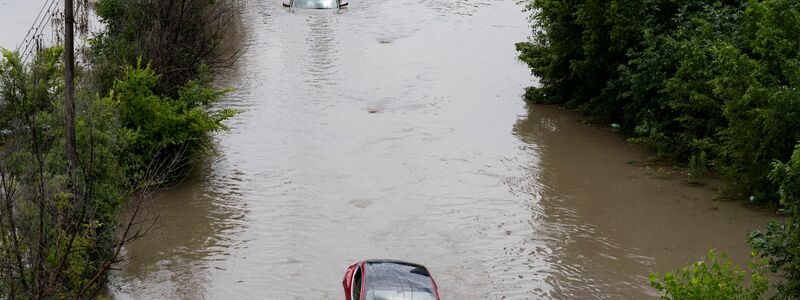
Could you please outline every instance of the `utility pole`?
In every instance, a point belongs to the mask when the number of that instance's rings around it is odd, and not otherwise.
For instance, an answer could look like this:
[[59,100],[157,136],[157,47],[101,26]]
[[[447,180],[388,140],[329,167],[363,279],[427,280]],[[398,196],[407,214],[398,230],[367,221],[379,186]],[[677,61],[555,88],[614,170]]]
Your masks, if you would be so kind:
[[65,126],[66,148],[66,153],[70,164],[70,168],[74,168],[78,166],[78,160],[76,147],[75,126],[75,102],[74,69],[75,65],[74,46],[74,23],[73,0],[65,0],[65,44],[64,48],[65,78],[66,98],[65,104],[66,122]]

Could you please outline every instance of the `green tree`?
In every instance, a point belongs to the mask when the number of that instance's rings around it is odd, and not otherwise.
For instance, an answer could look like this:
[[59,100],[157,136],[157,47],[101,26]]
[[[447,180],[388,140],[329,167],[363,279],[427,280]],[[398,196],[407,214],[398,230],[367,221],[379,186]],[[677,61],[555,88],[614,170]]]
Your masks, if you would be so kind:
[[800,42],[797,38],[800,33],[800,1],[769,0],[750,2],[743,14],[743,20],[738,37],[729,43],[720,46],[715,64],[719,74],[711,82],[715,93],[726,99],[723,110],[729,126],[721,131],[722,155],[719,165],[721,170],[736,192],[745,197],[752,195],[759,202],[775,202],[778,188],[768,178],[774,160],[787,161],[791,155],[795,144],[800,138],[800,60]]
[[5,51],[0,62],[0,118],[3,128],[0,140],[0,294],[12,299],[83,298],[93,297],[103,286],[105,276],[118,256],[120,247],[127,238],[120,238],[118,212],[127,195],[124,174],[118,163],[120,139],[123,135],[118,130],[112,107],[94,97],[84,98],[76,126],[80,164],[75,172],[68,172],[64,146],[61,49],[55,48],[40,52],[30,66],[23,65],[16,54]]
[[632,136],[631,140],[656,150],[657,156],[688,165],[695,169],[719,171],[729,185],[728,196],[769,204],[777,204],[777,188],[767,179],[773,160],[786,161],[791,154],[793,145],[800,137],[800,61],[798,57],[800,49],[800,0],[729,0],[725,1],[671,0],[564,1],[532,0],[526,3],[532,14],[534,33],[530,41],[517,44],[521,60],[527,63],[542,86],[529,88],[525,96],[534,103],[556,104],[579,109],[597,122],[619,123],[624,133]]
[[517,49],[520,53],[520,59],[531,67],[533,74],[539,78],[542,84],[541,88],[529,88],[527,95],[529,100],[539,103],[552,104],[562,104],[574,100],[580,100],[580,94],[576,89],[580,84],[580,80],[573,71],[572,62],[583,58],[582,45],[576,41],[582,40],[583,30],[574,15],[578,8],[580,1],[531,0],[527,5],[528,10],[532,12],[533,27],[534,31],[532,42],[517,43]]

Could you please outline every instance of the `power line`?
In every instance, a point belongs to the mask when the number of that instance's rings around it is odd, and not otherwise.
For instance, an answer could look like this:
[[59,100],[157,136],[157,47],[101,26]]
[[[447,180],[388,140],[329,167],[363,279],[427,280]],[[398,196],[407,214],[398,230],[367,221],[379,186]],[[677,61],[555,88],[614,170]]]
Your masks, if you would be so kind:
[[[50,4],[46,11],[44,15],[38,22],[39,23],[34,23],[33,27],[34,31],[27,41],[27,42],[22,51],[23,53],[27,53],[38,50],[37,48],[31,47],[32,44],[40,42],[41,36],[45,29],[45,25],[50,22],[54,16],[58,13],[57,7],[61,0],[51,0]],[[54,5],[56,7],[54,10]]]
[[[20,51],[22,56],[21,59],[24,64],[27,60],[34,52],[40,49],[41,45],[35,45],[35,47],[32,47],[34,43],[39,43],[41,36],[44,31],[45,27],[44,25],[48,23],[58,12],[57,8],[60,4],[62,0],[51,0],[49,5],[44,16],[38,22],[33,24],[32,30],[34,30],[34,34],[30,36],[29,40],[26,36],[25,46],[19,48],[23,50]],[[54,4],[56,7],[55,11],[53,8]]]
[[37,51],[40,45],[38,43],[40,42],[41,36],[46,26],[43,26],[49,22],[58,11],[53,9],[54,6],[62,0],[50,0],[49,5],[46,3],[42,10],[45,14],[40,14],[40,18],[35,21],[25,39],[18,49],[18,50],[23,57],[29,56],[30,52]]
[[[54,4],[55,0],[49,0],[49,2],[45,2],[37,16],[28,32],[25,37],[23,41],[27,46],[30,44],[37,33],[40,29],[40,26],[45,17],[49,14]],[[41,13],[48,11],[44,15]],[[19,48],[22,48],[22,43]]]
[[[23,43],[25,42],[31,33],[42,14],[47,6],[48,2],[46,1],[42,7],[37,15],[36,19],[34,20],[33,24],[26,34],[25,38],[23,39]],[[17,51],[19,51],[20,47],[21,47],[22,43],[17,47]],[[54,0],[50,0],[51,3]]]

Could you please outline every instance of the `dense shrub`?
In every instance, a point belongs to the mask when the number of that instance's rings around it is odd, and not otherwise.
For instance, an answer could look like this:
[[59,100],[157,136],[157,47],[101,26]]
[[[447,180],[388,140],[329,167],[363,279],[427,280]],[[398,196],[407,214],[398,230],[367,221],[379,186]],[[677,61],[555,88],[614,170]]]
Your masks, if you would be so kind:
[[156,73],[163,75],[157,82],[154,88],[156,94],[177,97],[181,87],[198,76],[203,65],[213,68],[229,66],[236,56],[235,47],[225,47],[223,36],[230,33],[231,26],[235,25],[238,8],[237,0],[99,0],[97,4],[97,14],[106,27],[104,32],[93,41],[92,57],[99,72],[98,81],[104,90],[109,89],[113,83],[113,79],[122,77],[120,66],[135,65],[141,59],[150,64]]
[[780,187],[779,191],[781,202],[789,215],[788,219],[782,222],[773,222],[764,230],[751,233],[749,241],[758,255],[768,259],[768,265],[772,272],[782,276],[785,280],[778,285],[779,293],[776,298],[781,299],[800,299],[800,145],[798,145],[790,161],[786,163],[776,162],[770,177],[774,183]]
[[735,1],[655,0],[621,1],[574,1],[530,0],[527,7],[533,12],[534,35],[531,41],[517,44],[520,56],[540,79],[541,86],[529,88],[525,97],[536,103],[558,104],[580,109],[598,121],[621,124],[624,132],[634,137],[630,140],[652,147],[659,156],[692,165],[694,169],[719,171],[730,185],[730,196],[777,205],[777,188],[768,178],[772,160],[788,160],[794,144],[800,137],[800,39],[800,0]]
[[[530,0],[527,7],[532,13],[534,33],[530,41],[516,44],[521,58],[540,79],[541,86],[528,88],[525,97],[535,103],[556,104],[579,109],[595,120],[620,124],[623,132],[632,136],[631,141],[649,146],[661,157],[685,164],[692,170],[691,181],[698,181],[697,175],[714,170],[719,172],[728,184],[728,196],[783,208],[791,216],[787,221],[771,223],[765,230],[752,233],[749,240],[757,254],[767,259],[769,269],[786,279],[779,286],[779,298],[800,299],[800,224],[797,204],[800,198],[800,151],[793,151],[800,136],[800,0],[739,0],[717,1],[680,0],[580,1]],[[711,257],[711,263],[698,264],[653,284],[671,299],[726,299],[755,298],[763,292],[759,284],[749,291],[741,287],[741,277],[729,269],[728,265]]]
[[144,177],[152,177],[152,172],[160,172],[159,176],[169,180],[176,176],[180,177],[201,155],[209,146],[211,132],[226,129],[222,122],[234,114],[232,110],[223,109],[211,111],[212,106],[225,92],[210,87],[210,78],[206,73],[180,87],[177,98],[157,95],[154,90],[160,78],[150,67],[126,67],[124,77],[116,81],[106,99],[115,105],[120,118],[121,126],[129,130],[132,136],[126,151],[127,155],[121,158],[134,180]]
[[800,0],[771,0],[757,2],[752,0],[743,14],[743,21],[737,39],[722,45],[715,63],[718,73],[711,83],[715,92],[726,99],[723,109],[728,124],[721,132],[722,157],[719,168],[740,194],[745,196],[754,195],[756,200],[776,200],[778,187],[768,179],[774,160],[786,161],[790,158],[795,144],[800,138],[800,60]]
[[719,255],[711,250],[705,259],[683,268],[675,273],[667,273],[662,279],[658,279],[656,274],[650,274],[651,286],[662,293],[661,299],[680,300],[704,300],[708,299],[753,300],[761,299],[768,287],[768,282],[761,272],[760,266],[753,266],[754,270],[749,274],[750,282],[745,284],[746,272],[728,260],[724,253]]
[[623,118],[619,120],[627,131],[637,137],[633,141],[650,146],[658,151],[659,156],[684,161],[694,158],[706,157],[705,164],[717,157],[716,133],[725,122],[721,107],[723,100],[713,93],[708,82],[713,76],[712,62],[715,56],[716,44],[732,33],[736,16],[734,7],[719,4],[702,6],[691,4],[679,8],[675,14],[679,16],[662,32],[649,31],[644,33],[643,47],[641,51],[630,53],[630,61],[620,67],[620,78],[609,83],[621,92],[617,96],[623,107]]
[[210,70],[228,65],[235,58],[225,51],[236,47],[223,47],[223,36],[235,22],[237,10],[236,0],[168,0],[162,1],[140,0],[100,0],[96,4],[99,17],[106,26],[103,32],[91,42],[92,81],[99,93],[106,95],[117,107],[122,127],[134,134],[128,148],[128,155],[123,157],[128,176],[134,181],[144,177],[156,177],[171,181],[182,178],[207,148],[211,132],[224,129],[222,122],[234,114],[229,110],[210,111],[225,91],[212,87]]

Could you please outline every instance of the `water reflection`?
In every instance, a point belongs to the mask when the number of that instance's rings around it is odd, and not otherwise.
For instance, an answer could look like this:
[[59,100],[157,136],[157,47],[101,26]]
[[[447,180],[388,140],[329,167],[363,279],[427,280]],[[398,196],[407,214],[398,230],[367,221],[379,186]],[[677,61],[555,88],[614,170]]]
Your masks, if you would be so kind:
[[677,179],[656,178],[643,167],[632,166],[630,162],[646,160],[646,155],[614,133],[582,124],[577,114],[550,107],[532,106],[526,116],[514,126],[514,134],[540,158],[531,176],[540,184],[541,200],[534,207],[533,225],[535,232],[529,242],[535,250],[526,254],[531,260],[531,267],[552,289],[539,292],[536,296],[573,299],[590,297],[608,299],[654,297],[654,292],[647,286],[648,273],[670,271],[696,260],[713,248],[729,253],[734,260],[746,265],[749,251],[745,241],[747,231],[761,227],[770,215],[746,209],[737,203],[723,203],[716,207],[712,200],[716,192],[708,187],[691,186]]
[[[200,173],[177,188],[165,191],[162,195],[149,204],[151,212],[158,214],[159,221],[156,228],[125,249],[126,261],[121,265],[122,271],[113,274],[112,282],[125,284],[116,288],[115,297],[119,299],[138,298],[202,299],[208,294],[210,275],[213,270],[223,268],[215,262],[224,261],[232,249],[240,246],[241,242],[231,239],[246,227],[245,209],[240,205],[241,198],[240,185],[245,178],[244,174],[227,168],[225,160],[217,160]],[[229,170],[223,174],[210,168],[218,170]],[[150,284],[159,281],[158,285]]]
[[309,56],[307,59],[303,59],[301,63],[304,64],[310,77],[307,82],[314,90],[316,95],[323,96],[337,85],[336,70],[333,68],[335,60],[344,53],[336,53],[334,49],[338,49],[335,37],[337,24],[337,15],[325,13],[306,16],[306,23],[309,29],[306,40],[308,47],[307,52]]

